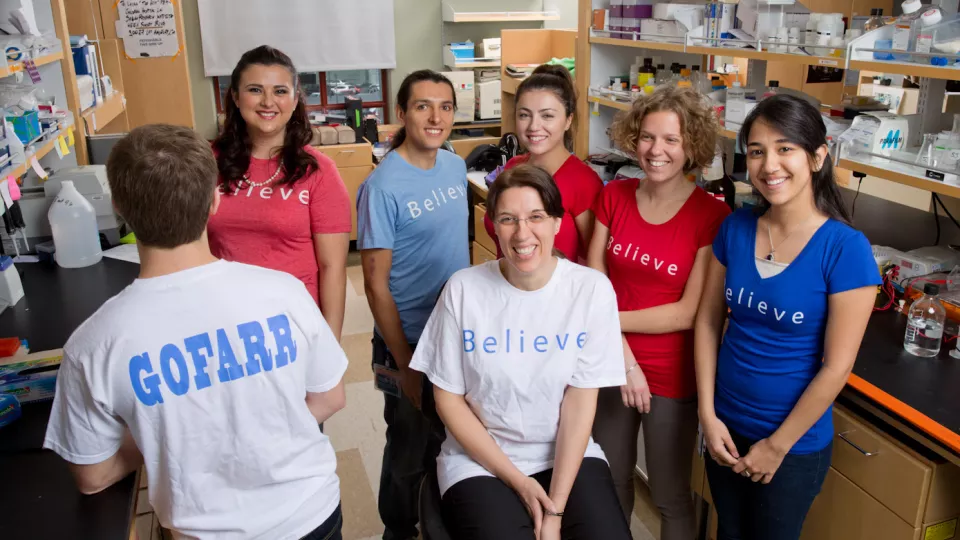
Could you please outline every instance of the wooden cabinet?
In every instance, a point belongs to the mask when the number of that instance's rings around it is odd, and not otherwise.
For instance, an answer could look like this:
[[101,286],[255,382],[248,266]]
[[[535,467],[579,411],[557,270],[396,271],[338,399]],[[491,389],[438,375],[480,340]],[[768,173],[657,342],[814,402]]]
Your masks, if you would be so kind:
[[356,211],[357,193],[360,186],[373,169],[372,146],[368,143],[350,144],[313,147],[334,160],[350,197],[351,215],[352,224],[350,240],[357,240],[357,216]]
[[473,242],[471,248],[472,253],[471,256],[471,264],[474,266],[498,259],[497,258],[496,254],[488,250],[477,242]]
[[807,516],[801,540],[916,540],[922,538],[950,539],[955,536],[938,531],[957,530],[957,522],[960,515],[960,468],[911,447],[842,406],[834,405],[834,424],[835,434],[831,467],[823,487]]

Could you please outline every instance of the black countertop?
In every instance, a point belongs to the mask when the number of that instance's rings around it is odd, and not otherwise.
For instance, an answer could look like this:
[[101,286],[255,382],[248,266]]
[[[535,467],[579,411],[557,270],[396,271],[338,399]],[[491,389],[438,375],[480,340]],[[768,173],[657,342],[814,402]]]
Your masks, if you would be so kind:
[[[949,351],[955,347],[956,342],[944,343],[937,358],[922,358],[909,354],[902,348],[907,319],[905,315],[889,311],[874,313],[868,325],[853,371],[849,385],[928,435],[960,457],[960,370],[960,360],[949,357]],[[864,386],[857,378],[869,384]]]
[[[130,534],[137,490],[135,473],[98,494],[86,497],[78,491],[65,461],[53,452],[41,449],[52,402],[23,404],[23,416],[12,424],[0,429],[0,477],[7,488],[0,492],[0,508],[4,508],[2,538],[101,540],[127,540]],[[135,279],[139,270],[139,265],[111,259],[103,259],[99,264],[79,269],[66,269],[44,264],[18,264],[26,296],[18,304],[0,314],[0,337],[17,336],[28,340],[32,351],[61,348],[75,328],[103,304]]]

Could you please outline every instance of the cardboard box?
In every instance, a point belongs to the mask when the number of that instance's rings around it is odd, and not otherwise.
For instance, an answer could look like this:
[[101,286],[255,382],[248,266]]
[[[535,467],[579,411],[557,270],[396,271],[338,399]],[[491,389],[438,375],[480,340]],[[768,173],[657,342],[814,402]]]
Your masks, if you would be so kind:
[[501,116],[501,80],[497,80],[484,82],[476,85],[477,93],[476,102],[477,118],[484,120],[489,119],[499,119]]
[[474,121],[475,99],[474,73],[471,69],[467,71],[456,71],[442,72],[454,85],[457,110],[454,119],[455,122],[470,122]]
[[880,154],[903,149],[908,136],[908,121],[906,117],[883,111],[863,113],[855,118],[850,128],[841,136],[841,140],[854,151],[867,152]]
[[15,395],[21,403],[51,399],[54,397],[57,376],[63,353],[62,349],[39,352],[27,355],[10,357],[0,360],[0,393]]

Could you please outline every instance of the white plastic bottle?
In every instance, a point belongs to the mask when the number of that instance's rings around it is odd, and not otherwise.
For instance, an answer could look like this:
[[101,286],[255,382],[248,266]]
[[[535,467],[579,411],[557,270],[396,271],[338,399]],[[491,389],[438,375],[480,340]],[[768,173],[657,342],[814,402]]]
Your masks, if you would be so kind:
[[728,88],[726,92],[725,117],[726,121],[738,124],[743,123],[745,116],[746,92],[738,80],[735,80],[732,87]]
[[936,357],[940,350],[946,314],[945,310],[937,296],[939,292],[939,286],[928,282],[924,287],[924,295],[913,303],[909,310],[908,318],[904,341],[904,348],[907,352],[920,357]]
[[[828,46],[831,38],[834,37],[835,23],[831,14],[826,15],[821,17],[817,25],[817,45],[824,47]],[[826,56],[826,48],[819,48],[813,53],[818,56]]]
[[[901,4],[903,13],[894,24],[894,29],[892,39],[892,50],[897,51],[912,51],[916,49],[916,36],[918,28],[921,25],[920,18],[929,6],[923,6],[919,0],[906,0]],[[911,57],[909,55],[895,54],[894,57],[898,60],[909,61]]]
[[641,56],[635,56],[635,62],[630,66],[629,79],[629,84],[628,88],[632,89],[634,86],[638,86],[638,76],[639,70],[642,64],[642,60]]
[[55,260],[62,268],[78,268],[93,265],[100,261],[102,256],[95,209],[79,192],[72,181],[63,181],[59,192],[48,213],[48,219],[50,223],[55,247]]
[[[817,45],[817,27],[821,14],[817,13],[811,13],[805,26],[804,41],[804,45]],[[815,51],[812,50],[807,52],[816,55]]]

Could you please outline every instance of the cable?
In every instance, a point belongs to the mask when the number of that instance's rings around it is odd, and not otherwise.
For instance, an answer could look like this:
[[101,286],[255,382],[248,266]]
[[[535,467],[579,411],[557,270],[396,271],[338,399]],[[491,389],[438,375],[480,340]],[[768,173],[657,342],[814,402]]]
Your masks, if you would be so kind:
[[937,193],[933,193],[932,195],[935,201],[940,204],[941,207],[949,217],[956,227],[960,228],[960,224],[957,220],[952,214],[942,201]]
[[859,177],[858,186],[854,199],[852,203],[851,214],[851,218],[855,217],[855,213],[856,203],[859,196],[863,180],[865,177],[865,175],[861,176],[857,173],[853,173]]
[[935,193],[931,193],[931,202],[932,202],[936,228],[936,237],[935,241],[933,245],[938,246],[940,242],[941,234],[941,227],[939,219],[938,206],[935,196]]

